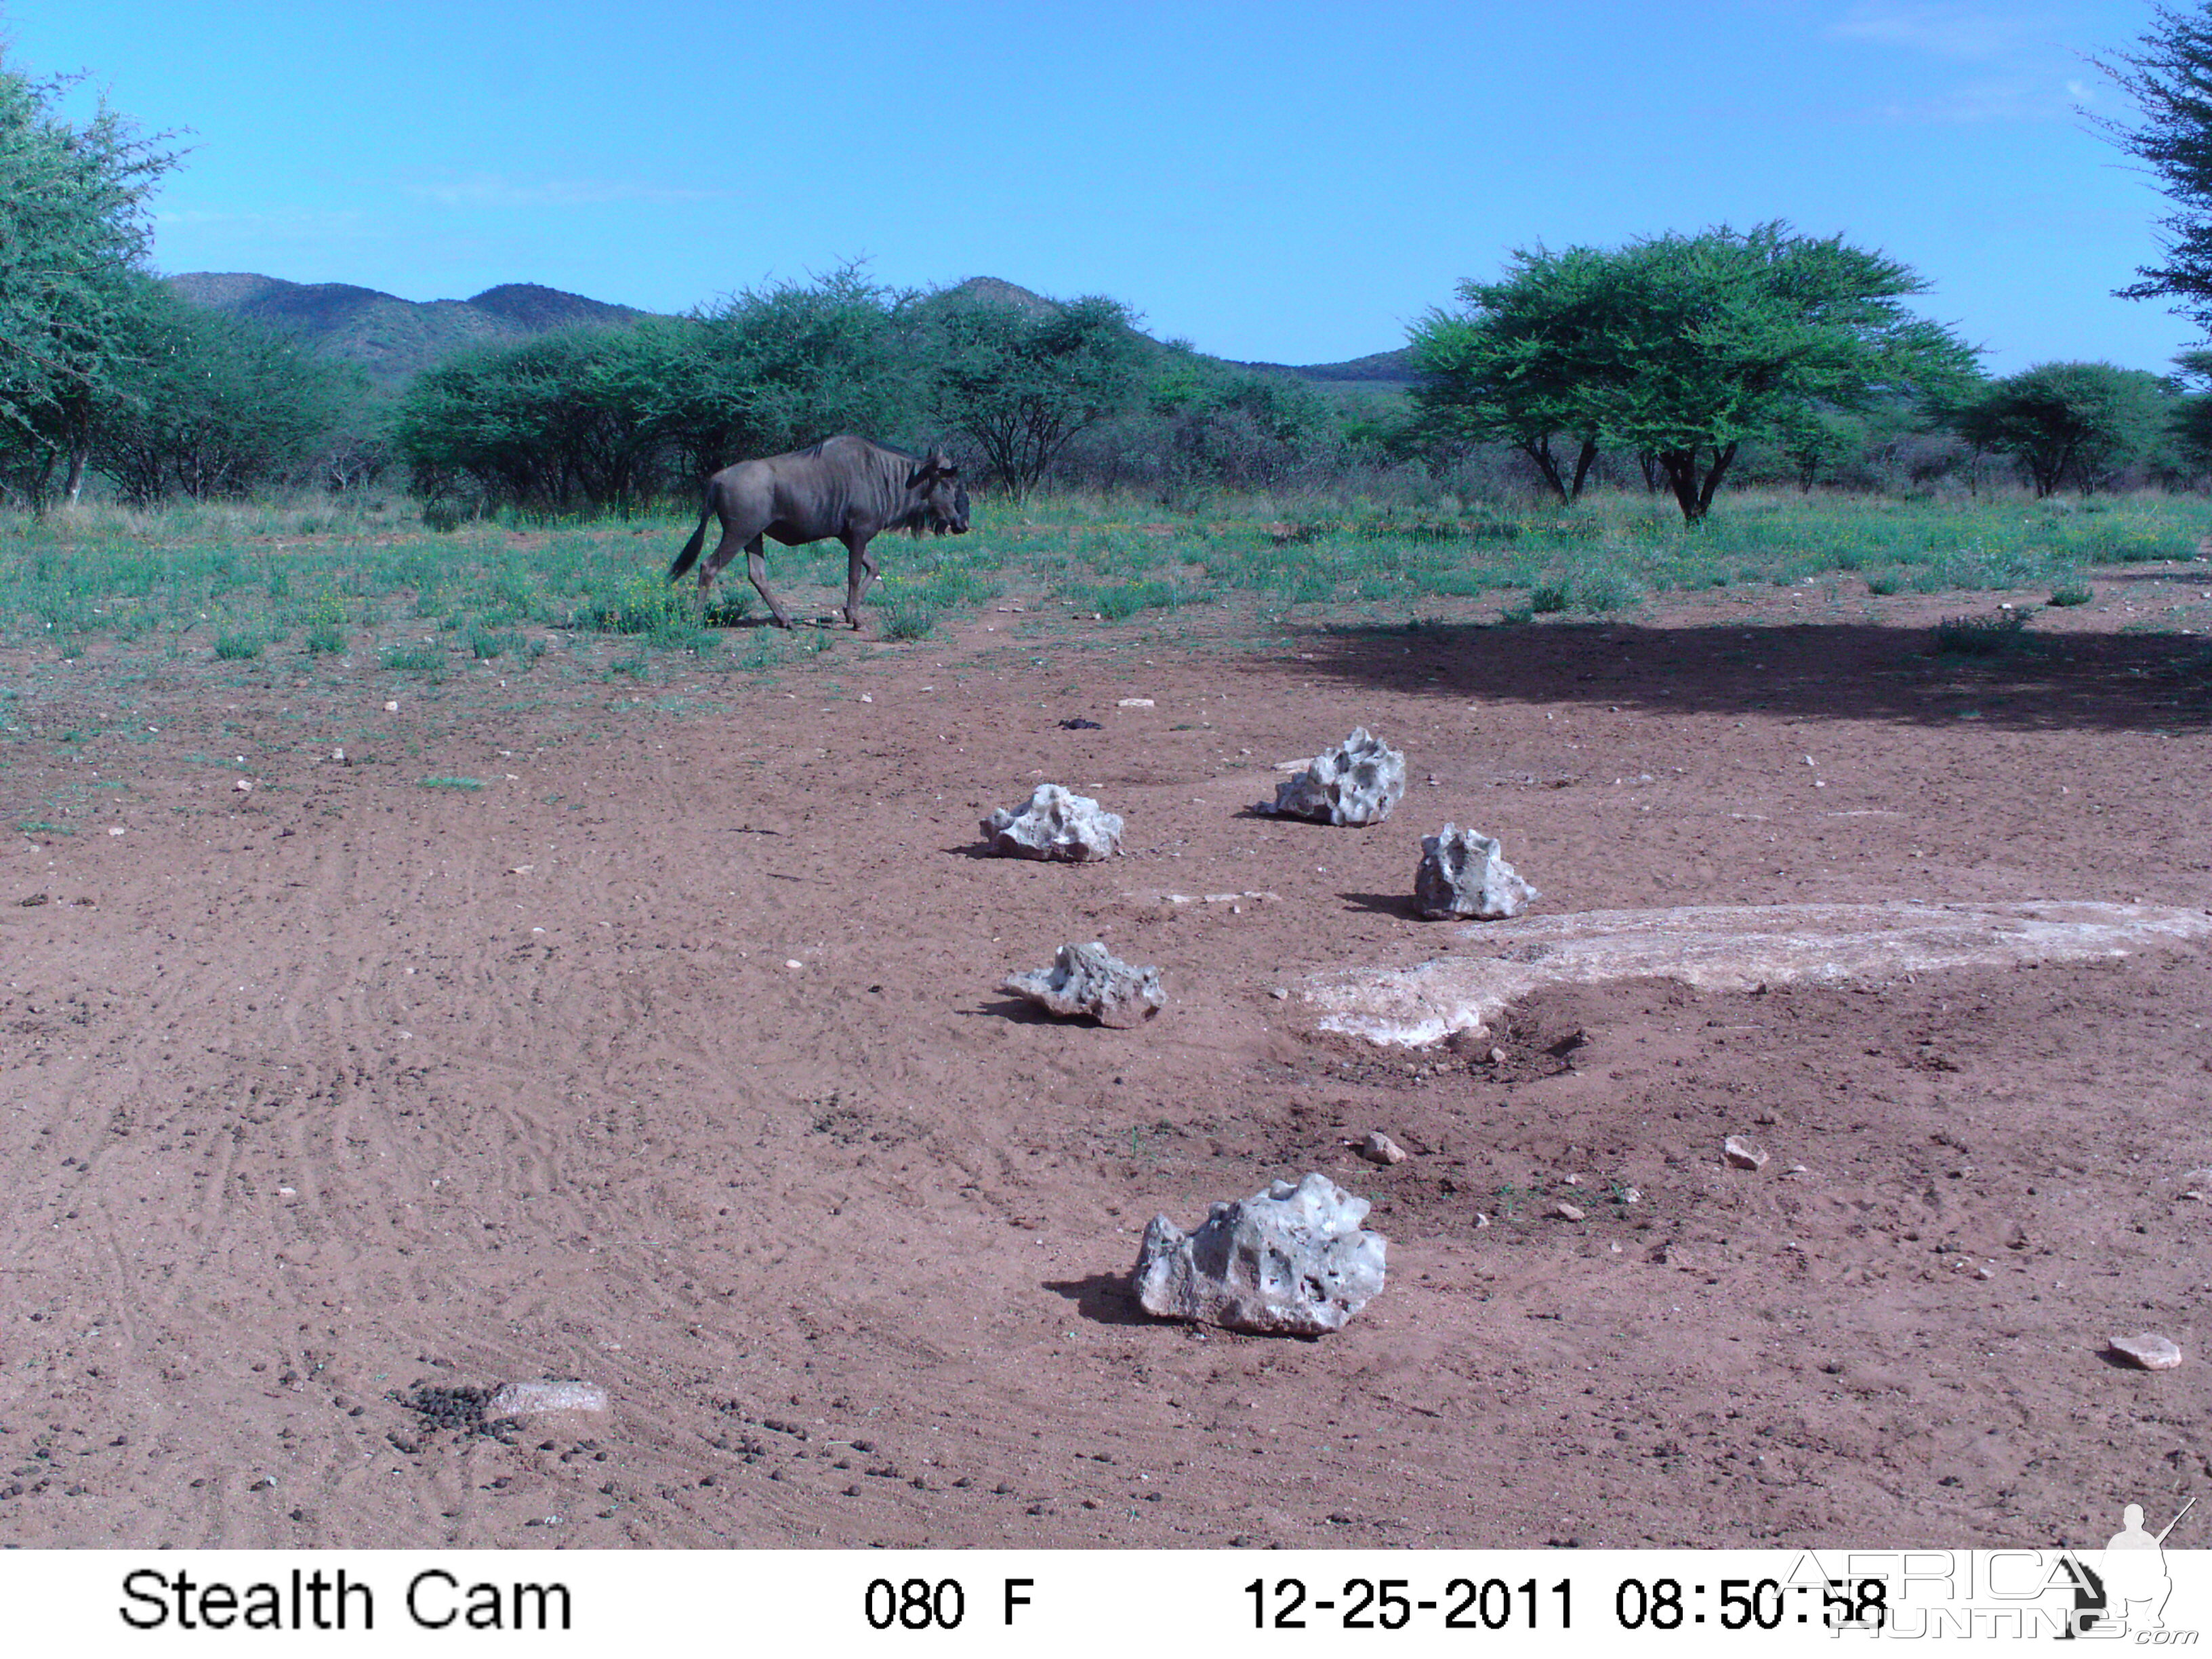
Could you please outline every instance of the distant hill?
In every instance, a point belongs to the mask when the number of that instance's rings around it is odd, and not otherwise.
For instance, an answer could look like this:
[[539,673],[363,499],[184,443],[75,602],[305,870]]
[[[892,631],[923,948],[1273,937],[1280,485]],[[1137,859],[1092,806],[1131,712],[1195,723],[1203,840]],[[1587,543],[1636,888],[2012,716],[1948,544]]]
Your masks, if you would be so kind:
[[1419,382],[1407,349],[1403,348],[1335,363],[1305,366],[1295,366],[1261,362],[1240,362],[1235,366],[1255,372],[1280,374],[1356,390],[1406,391]]
[[[513,342],[574,325],[620,325],[652,314],[532,283],[501,284],[463,301],[410,301],[378,290],[342,283],[303,284],[246,273],[189,273],[166,279],[186,300],[300,334],[322,355],[357,363],[378,383],[393,387],[459,349]],[[1406,352],[1399,349],[1339,363],[1304,366],[1252,362],[1231,365],[1257,373],[1286,375],[1350,392],[1385,394],[1407,391],[1416,381]],[[972,276],[942,292],[1034,312],[1051,310],[1056,302],[1017,284],[991,276]]]
[[648,313],[534,284],[501,284],[465,301],[410,301],[377,290],[342,283],[301,284],[252,274],[189,273],[166,279],[186,300],[300,334],[321,355],[358,363],[375,382],[395,386],[459,349],[515,341],[570,325],[625,324]]

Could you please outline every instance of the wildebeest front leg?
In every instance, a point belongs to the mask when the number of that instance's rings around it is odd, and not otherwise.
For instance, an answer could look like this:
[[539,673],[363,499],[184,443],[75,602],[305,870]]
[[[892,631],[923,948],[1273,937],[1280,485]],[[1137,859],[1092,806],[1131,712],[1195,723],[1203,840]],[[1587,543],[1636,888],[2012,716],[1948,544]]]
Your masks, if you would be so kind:
[[856,630],[861,627],[859,602],[879,574],[878,563],[868,551],[869,541],[865,538],[855,542],[848,541],[848,594],[844,614],[850,626]]
[[752,584],[769,607],[777,626],[789,629],[793,625],[788,617],[768,586],[765,579],[766,574],[762,536],[757,534],[745,546],[748,562],[748,573]]

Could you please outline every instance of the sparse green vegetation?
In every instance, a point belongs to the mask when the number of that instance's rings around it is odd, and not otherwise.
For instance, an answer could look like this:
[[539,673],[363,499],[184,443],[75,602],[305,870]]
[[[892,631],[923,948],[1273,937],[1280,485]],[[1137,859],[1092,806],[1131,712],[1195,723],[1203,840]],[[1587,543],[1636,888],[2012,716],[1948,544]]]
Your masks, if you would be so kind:
[[[1825,597],[1989,592],[2086,604],[2085,572],[2100,567],[2191,559],[2212,527],[2212,502],[2150,495],[2051,505],[2019,496],[1947,502],[1787,490],[1725,496],[1693,527],[1665,496],[1596,490],[1570,510],[1287,502],[1264,498],[1200,515],[1167,515],[1135,501],[1088,496],[979,500],[971,535],[879,542],[885,577],[865,600],[872,633],[890,640],[918,640],[1006,607],[1017,629],[1097,617],[1116,627],[1154,628],[1168,616],[1223,607],[1229,626],[1373,621],[1620,616],[1663,595],[1814,583]],[[394,539],[404,512],[356,502],[343,509],[183,504],[154,512],[88,507],[69,520],[18,517],[0,538],[0,638],[76,656],[90,642],[291,665],[356,652],[386,671],[433,678],[530,671],[549,649],[595,674],[645,678],[654,659],[714,652],[757,611],[749,583],[726,571],[703,603],[693,585],[666,582],[665,560],[689,527],[678,520],[544,523],[517,532],[497,520]],[[771,568],[802,616],[830,616],[842,602],[846,557],[836,543],[775,550]],[[741,648],[720,655],[726,671],[758,672],[850,637],[841,629],[744,629]]]
[[1997,654],[2013,648],[2024,639],[2030,613],[2021,610],[2006,610],[1995,616],[1953,617],[1940,623],[1934,632],[1937,651],[1952,654],[1983,656]]

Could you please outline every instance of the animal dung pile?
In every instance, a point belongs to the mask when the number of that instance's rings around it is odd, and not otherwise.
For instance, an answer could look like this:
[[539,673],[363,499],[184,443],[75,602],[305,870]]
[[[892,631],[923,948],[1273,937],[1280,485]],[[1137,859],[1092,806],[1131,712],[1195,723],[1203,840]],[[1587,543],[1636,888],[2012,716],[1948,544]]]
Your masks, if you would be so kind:
[[1278,785],[1275,801],[1267,810],[1277,815],[1304,817],[1335,825],[1366,825],[1383,822],[1405,792],[1405,757],[1358,726],[1340,747],[1316,755],[1305,770]]
[[1018,808],[996,810],[981,821],[981,830],[994,854],[1043,860],[1089,861],[1108,859],[1118,854],[1125,821],[1118,815],[1103,811],[1097,800],[1074,793],[1059,784],[1040,784],[1025,804]]
[[1316,1171],[1296,1184],[1278,1179],[1266,1191],[1238,1202],[1216,1202],[1198,1231],[1186,1235],[1166,1215],[1157,1216],[1146,1230],[1133,1283],[1143,1307],[1152,1315],[1255,1333],[1312,1336],[1339,1330],[1384,1287],[1387,1240],[1361,1227],[1370,1206]]
[[1438,834],[1424,837],[1422,858],[1416,872],[1414,894],[1420,915],[1430,920],[1461,918],[1491,921],[1517,916],[1541,896],[1502,856],[1499,841],[1471,830],[1462,830],[1448,821]]
[[1087,1016],[1110,1028],[1136,1027],[1164,1006],[1164,996],[1157,966],[1134,968],[1112,956],[1102,942],[1061,945],[1050,968],[1012,975],[1004,982],[1003,988],[1063,1017]]

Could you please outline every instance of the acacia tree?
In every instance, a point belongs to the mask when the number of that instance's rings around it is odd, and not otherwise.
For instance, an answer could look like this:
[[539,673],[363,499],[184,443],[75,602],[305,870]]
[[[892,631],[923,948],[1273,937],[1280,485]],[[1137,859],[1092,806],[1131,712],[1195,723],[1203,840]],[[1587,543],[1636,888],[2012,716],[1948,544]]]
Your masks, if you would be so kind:
[[2141,110],[2142,124],[2133,127],[2107,118],[2091,118],[2119,147],[2148,166],[2177,210],[2158,222],[2167,236],[2163,264],[2138,268],[2139,282],[2117,291],[2122,298],[2172,297],[2177,313],[2212,331],[2212,3],[2193,15],[2154,3],[2152,27],[2141,41],[2141,51],[2094,60]]
[[921,397],[911,338],[916,295],[869,283],[859,264],[850,262],[806,284],[790,283],[736,293],[714,307],[697,312],[667,336],[668,428],[690,473],[699,479],[740,459],[785,452],[839,433],[904,434],[914,422]]
[[[1462,311],[1434,310],[1409,331],[1412,363],[1423,379],[1413,394],[1428,435],[1509,441],[1529,459],[1563,506],[1577,500],[1600,450],[1595,404],[1583,393],[1606,349],[1592,289],[1607,256],[1577,247],[1559,255],[1519,251],[1510,257],[1506,276],[1497,283],[1462,283],[1457,291]],[[1553,442],[1564,433],[1577,449],[1570,477],[1564,474]]]
[[434,498],[465,476],[483,495],[542,509],[633,506],[653,493],[672,396],[669,380],[669,324],[623,328],[579,327],[457,356],[427,370],[403,395],[393,416],[392,442],[412,468],[418,489]]
[[975,441],[1004,487],[1018,499],[1025,499],[1076,435],[1130,404],[1139,387],[1139,348],[1131,313],[1121,302],[1099,295],[1036,307],[947,293],[926,302],[926,352],[933,363],[936,411],[945,424]]
[[[1529,427],[1650,454],[1688,523],[1702,520],[1744,441],[1800,427],[1815,405],[1840,412],[1864,407],[1882,390],[1934,392],[1972,376],[1973,352],[1942,326],[1906,313],[1900,301],[1929,286],[1902,263],[1832,239],[1800,237],[1777,221],[1739,234],[1725,226],[1692,236],[1669,234],[1608,252],[1583,248],[1516,252],[1505,283],[1462,289],[1470,308],[1460,319],[1478,339],[1467,379],[1455,382],[1449,360],[1437,361],[1426,393],[1432,404],[1457,405],[1501,422],[1517,406]],[[1540,328],[1506,323],[1540,316]]]
[[358,368],[314,356],[291,337],[253,322],[191,305],[152,277],[131,274],[113,318],[109,347],[128,367],[125,380],[99,402],[88,441],[92,462],[133,501],[152,502],[177,493],[196,500],[240,495],[287,479],[304,479],[319,469],[327,445],[366,400],[365,381]]
[[7,487],[37,504],[44,503],[58,470],[63,499],[74,501],[83,480],[96,413],[130,367],[123,354],[121,318],[134,302],[129,278],[142,271],[151,240],[147,203],[155,183],[177,159],[102,102],[89,122],[72,126],[53,106],[62,83],[35,83],[0,60],[0,462]]
[[1998,381],[1959,407],[1952,421],[1961,437],[1979,448],[2009,455],[2029,473],[2038,498],[2047,497],[2070,478],[2086,492],[2154,450],[2175,410],[2168,384],[2155,375],[2100,362],[2043,363]]

